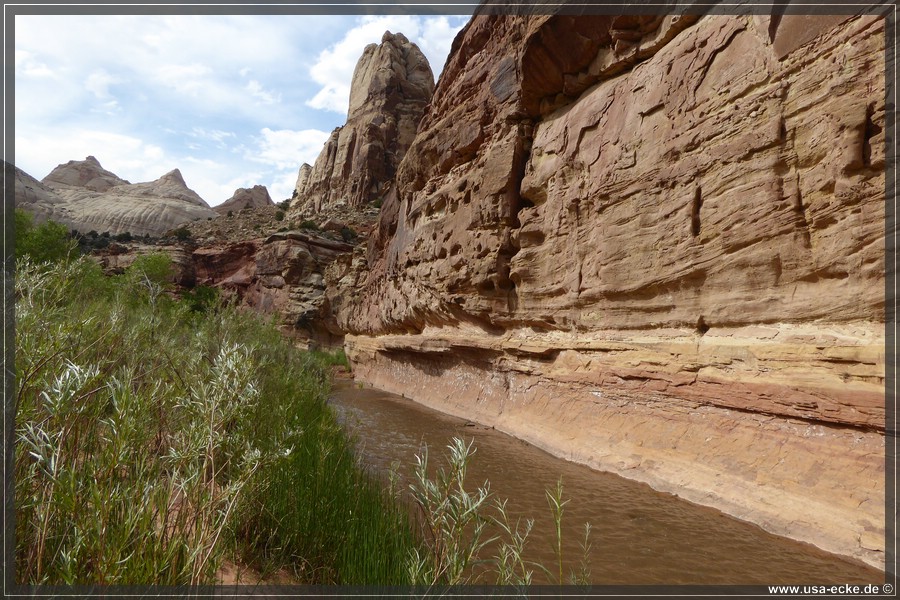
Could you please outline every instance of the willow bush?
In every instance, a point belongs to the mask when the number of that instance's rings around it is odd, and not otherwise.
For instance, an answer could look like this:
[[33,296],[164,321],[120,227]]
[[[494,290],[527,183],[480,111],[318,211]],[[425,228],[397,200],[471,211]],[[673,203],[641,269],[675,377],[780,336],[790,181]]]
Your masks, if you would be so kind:
[[137,261],[123,276],[108,278],[89,258],[38,264],[23,255],[16,268],[16,436],[15,459],[16,521],[16,578],[21,583],[212,584],[225,557],[294,569],[300,581],[322,583],[402,583],[403,557],[414,540],[405,513],[355,464],[351,441],[343,435],[326,403],[329,385],[326,361],[294,349],[271,324],[217,303],[196,311],[196,303],[179,301],[167,288],[167,258],[153,254]]
[[[347,362],[344,354],[298,352],[271,323],[226,305],[206,289],[178,299],[170,289],[171,263],[164,254],[142,256],[122,276],[108,277],[87,257],[72,259],[74,246],[59,227],[43,226],[37,232],[23,219],[25,235],[18,235],[15,281],[15,563],[17,583],[39,584],[214,584],[224,559],[252,566],[263,573],[287,569],[300,583],[392,585],[413,583],[426,586],[479,582],[521,586],[530,584],[535,567],[553,578],[549,570],[522,558],[532,521],[510,523],[503,502],[492,499],[487,482],[472,493],[465,488],[466,467],[475,449],[455,438],[448,448],[447,466],[429,478],[427,448],[416,458],[415,478],[402,497],[393,478],[388,490],[361,467],[353,446],[327,403],[330,367]],[[560,486],[547,495],[559,535],[564,503]],[[559,558],[555,580],[562,582],[561,545],[558,541]],[[497,549],[493,559],[480,558],[487,546]],[[582,583],[590,576],[586,568],[571,580]],[[478,576],[475,565],[490,566]]]

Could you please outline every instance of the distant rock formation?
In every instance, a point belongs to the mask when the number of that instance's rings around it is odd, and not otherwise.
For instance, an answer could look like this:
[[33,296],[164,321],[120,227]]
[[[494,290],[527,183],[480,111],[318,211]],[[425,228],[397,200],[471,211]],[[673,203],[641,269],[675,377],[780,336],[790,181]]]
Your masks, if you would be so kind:
[[274,205],[266,187],[262,185],[256,185],[251,188],[239,188],[234,192],[233,196],[221,204],[213,208],[220,215],[226,214],[230,211],[237,211],[247,208],[255,209]]
[[60,190],[85,190],[97,192],[104,192],[115,186],[128,185],[128,181],[120,178],[113,173],[103,168],[94,156],[89,156],[83,161],[71,161],[57,166],[41,181],[45,184]]
[[103,168],[95,157],[89,155],[84,161],[70,161],[57,167],[40,182],[16,168],[16,205],[34,214],[38,220],[51,219],[83,233],[92,230],[114,234],[129,232],[134,235],[160,236],[186,222],[219,216],[201,197],[187,186],[180,171],[176,169],[151,182],[132,184]]
[[359,207],[381,198],[394,175],[397,167],[415,136],[418,124],[434,90],[433,73],[423,53],[402,34],[386,32],[380,45],[371,44],[366,47],[355,69],[352,82],[347,124],[333,131],[314,165],[308,172],[302,166],[298,175],[297,195],[292,204],[291,214],[318,212],[324,208],[342,205]]
[[66,202],[53,189],[37,180],[22,170],[4,162],[4,181],[9,168],[13,169],[15,179],[14,192],[16,206],[23,208],[33,215],[35,223],[41,223],[48,220],[52,220],[70,226],[68,217],[63,208]]

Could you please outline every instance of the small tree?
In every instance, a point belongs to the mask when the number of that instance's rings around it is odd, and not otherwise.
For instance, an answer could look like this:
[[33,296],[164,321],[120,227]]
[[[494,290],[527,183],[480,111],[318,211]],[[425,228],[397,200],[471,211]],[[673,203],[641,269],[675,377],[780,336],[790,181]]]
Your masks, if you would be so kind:
[[64,259],[74,251],[76,244],[70,237],[66,226],[52,221],[48,221],[36,227],[33,223],[33,217],[24,210],[15,209],[15,253],[17,257],[28,256],[35,262],[58,262]]
[[125,274],[126,280],[134,290],[145,290],[152,306],[155,310],[157,300],[165,289],[171,288],[171,281],[174,272],[171,259],[166,253],[152,253],[137,257],[133,263],[126,270]]
[[218,303],[219,297],[219,289],[212,287],[200,285],[192,290],[186,291],[182,297],[192,312],[199,313],[206,313]]
[[172,231],[172,235],[180,241],[185,241],[190,240],[192,236],[191,232],[186,226],[182,226]]

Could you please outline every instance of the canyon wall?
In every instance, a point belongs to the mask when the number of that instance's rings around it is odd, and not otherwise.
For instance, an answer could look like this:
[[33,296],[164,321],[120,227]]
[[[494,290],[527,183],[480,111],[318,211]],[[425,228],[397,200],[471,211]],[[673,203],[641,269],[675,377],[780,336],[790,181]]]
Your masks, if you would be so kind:
[[416,129],[434,88],[433,74],[424,54],[401,33],[385,32],[380,44],[368,44],[357,64],[352,78],[347,123],[333,131],[313,166],[302,165],[299,171],[289,218],[297,218],[318,213],[324,208],[340,205],[360,207],[379,199],[385,194],[399,164],[416,134]]
[[617,473],[759,524],[768,529],[884,568],[884,320],[885,21],[878,17],[477,16],[460,33],[409,152],[401,163],[367,250],[335,261],[326,273],[328,303],[335,311],[359,380],[498,428],[559,455]]

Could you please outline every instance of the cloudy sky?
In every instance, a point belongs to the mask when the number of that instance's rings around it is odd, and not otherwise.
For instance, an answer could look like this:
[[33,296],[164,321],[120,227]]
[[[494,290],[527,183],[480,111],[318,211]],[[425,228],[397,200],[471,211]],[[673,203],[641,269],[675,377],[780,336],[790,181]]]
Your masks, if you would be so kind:
[[178,167],[189,185],[212,206],[227,200],[236,188],[264,184],[276,202],[291,196],[300,164],[313,163],[332,129],[345,123],[352,72],[366,44],[379,42],[384,31],[402,32],[425,52],[437,80],[454,37],[469,18],[465,16],[320,16],[298,15],[262,16],[50,16],[16,15],[15,20],[15,165],[40,180],[59,164],[93,154],[105,168],[134,183],[153,180]]

